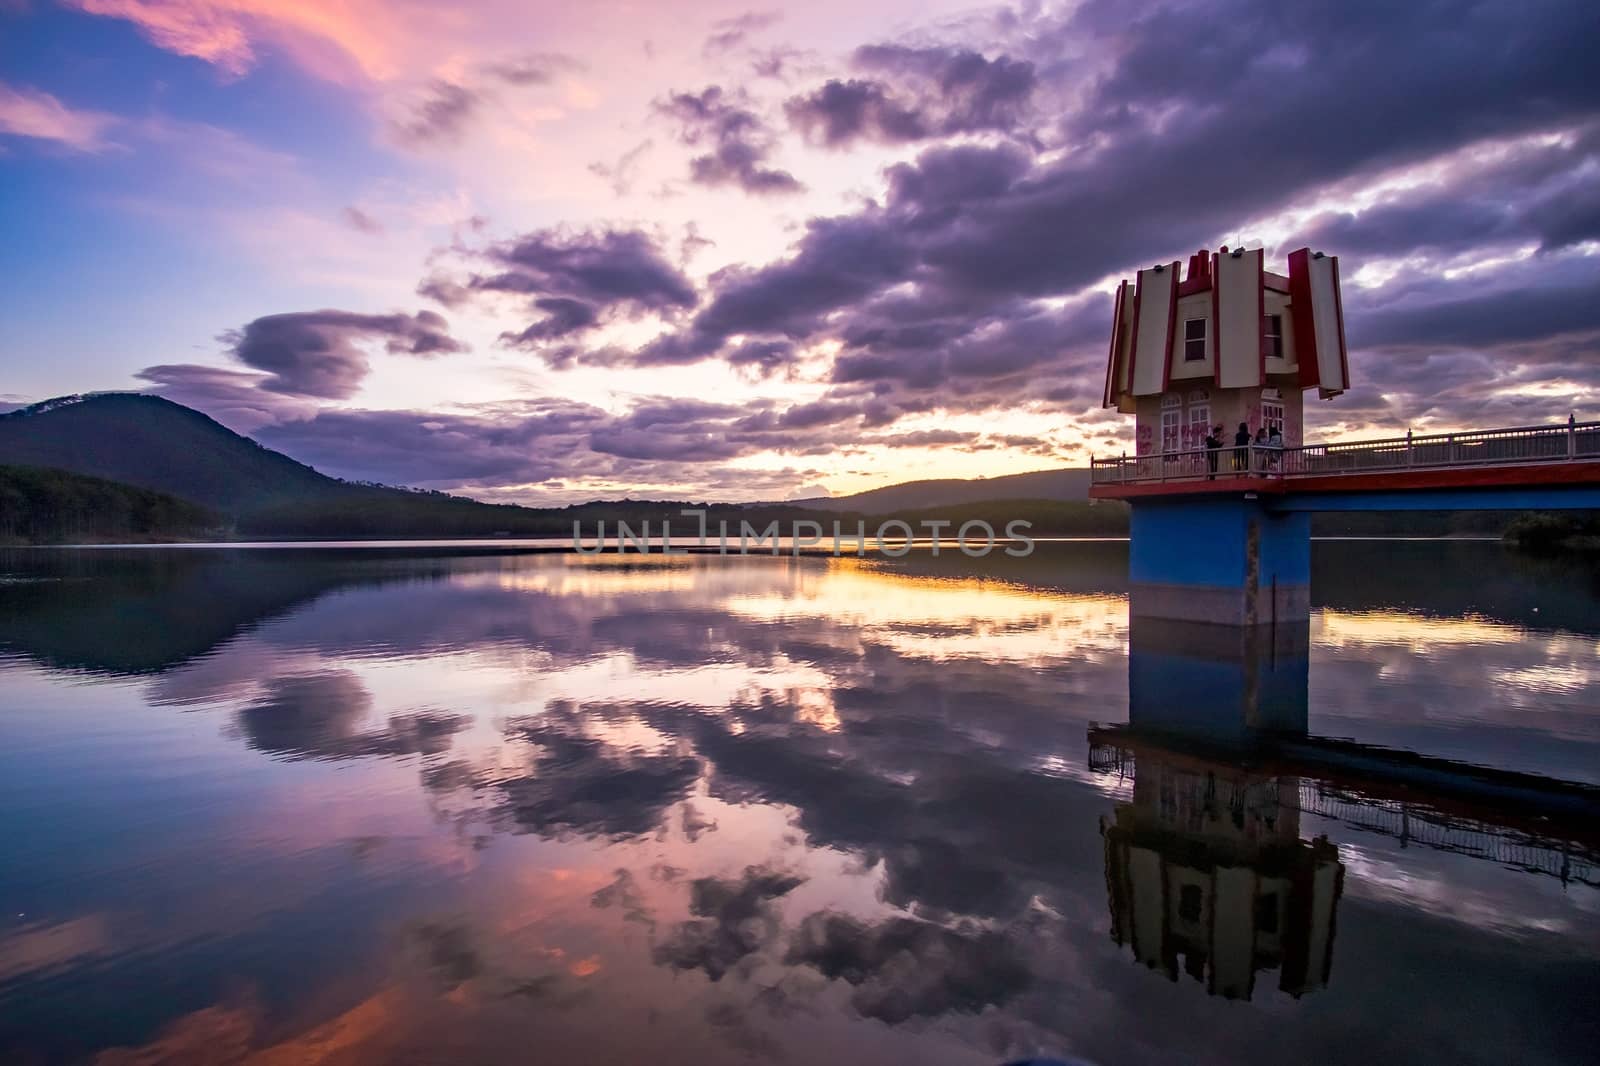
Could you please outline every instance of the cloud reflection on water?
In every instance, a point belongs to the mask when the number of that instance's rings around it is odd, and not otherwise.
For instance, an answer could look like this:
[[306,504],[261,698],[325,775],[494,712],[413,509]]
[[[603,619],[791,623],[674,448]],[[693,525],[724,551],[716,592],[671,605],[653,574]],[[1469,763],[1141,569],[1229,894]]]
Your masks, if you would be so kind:
[[[107,1044],[211,1048],[218,1061],[381,1061],[403,1047],[486,1057],[539,1033],[552,1051],[600,1062],[667,1047],[683,1061],[744,1061],[747,1055],[971,1062],[1042,1050],[1113,1060],[1325,1058],[1336,1045],[1361,1058],[1384,1044],[1404,985],[1424,978],[1463,1009],[1414,1019],[1407,1045],[1472,1057],[1509,1041],[1508,1011],[1535,1017],[1579,993],[1563,976],[1593,965],[1600,919],[1589,893],[1447,854],[1407,851],[1380,837],[1343,842],[1338,822],[1313,820],[1338,843],[1348,871],[1333,982],[1301,1003],[1234,1014],[1129,964],[1109,938],[1101,819],[1129,790],[1087,772],[1085,726],[1128,715],[1126,603],[1094,571],[1052,562],[1035,588],[916,559],[902,565],[828,560],[636,561],[490,558],[329,568],[324,590],[239,628],[222,643],[130,677],[115,662],[69,678],[14,613],[0,636],[32,660],[0,666],[39,706],[81,684],[151,715],[187,715],[211,730],[183,734],[173,771],[246,799],[199,826],[127,833],[101,860],[154,862],[169,841],[214,842],[221,869],[167,868],[121,901],[147,928],[168,897],[220,879],[232,900],[127,943],[52,959],[63,994],[139,974],[150,960],[253,988],[237,1004],[157,1002],[103,1029]],[[1516,730],[1521,769],[1551,772],[1596,759],[1600,730],[1579,708],[1600,703],[1596,682],[1571,666],[1593,637],[1478,620],[1344,609],[1321,612],[1310,652],[1311,725],[1464,746],[1482,762],[1498,757],[1480,738]],[[98,802],[73,818],[128,824],[179,795],[146,784],[123,813]],[[75,738],[69,724],[28,717],[10,758]],[[1521,1052],[1557,1058],[1581,1030],[1568,1028]],[[0,987],[0,1001],[40,992],[31,966]],[[48,795],[63,786],[34,769],[13,785]],[[232,783],[209,759],[257,759]],[[239,881],[229,868],[250,861],[279,875]],[[31,958],[10,933],[0,957]],[[323,927],[347,930],[343,944],[310,933]],[[43,879],[18,890],[46,898]]]

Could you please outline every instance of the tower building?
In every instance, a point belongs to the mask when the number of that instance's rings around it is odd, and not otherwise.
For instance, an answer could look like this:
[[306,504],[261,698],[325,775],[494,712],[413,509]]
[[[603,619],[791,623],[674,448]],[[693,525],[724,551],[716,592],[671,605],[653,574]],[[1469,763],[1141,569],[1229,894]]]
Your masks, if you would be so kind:
[[1337,258],[1303,248],[1289,254],[1287,275],[1265,270],[1263,250],[1222,247],[1218,252],[1199,251],[1189,258],[1186,276],[1180,277],[1180,261],[1140,270],[1132,283],[1122,280],[1117,287],[1103,406],[1136,415],[1136,455],[1151,455],[1199,450],[1211,426],[1222,424],[1229,444],[1240,422],[1253,434],[1261,427],[1277,428],[1286,447],[1303,443],[1303,393],[1314,388],[1323,400],[1347,390],[1349,381]]

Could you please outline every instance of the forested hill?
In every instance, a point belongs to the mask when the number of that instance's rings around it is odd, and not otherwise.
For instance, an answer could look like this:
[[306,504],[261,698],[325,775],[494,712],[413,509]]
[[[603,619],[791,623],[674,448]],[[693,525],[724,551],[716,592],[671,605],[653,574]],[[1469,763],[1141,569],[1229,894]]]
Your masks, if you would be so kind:
[[66,471],[20,466],[0,466],[0,543],[40,544],[133,541],[184,541],[217,538],[227,532],[225,519],[216,512],[170,495]]
[[50,400],[0,416],[0,463],[62,469],[174,495],[234,515],[271,503],[335,498],[356,489],[227,429],[203,413],[159,397],[132,393],[104,393]]

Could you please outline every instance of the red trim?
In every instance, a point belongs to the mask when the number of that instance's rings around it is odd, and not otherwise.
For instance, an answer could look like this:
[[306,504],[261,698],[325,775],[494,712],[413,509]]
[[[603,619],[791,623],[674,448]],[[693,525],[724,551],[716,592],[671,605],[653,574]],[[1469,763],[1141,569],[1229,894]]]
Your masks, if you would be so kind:
[[1320,386],[1320,375],[1312,300],[1310,272],[1310,248],[1302,248],[1289,254],[1290,315],[1298,365],[1300,388]]
[[1289,278],[1283,275],[1268,271],[1263,271],[1264,285],[1269,290],[1289,294],[1290,290],[1290,283]]
[[1173,261],[1170,267],[1172,274],[1169,305],[1169,320],[1162,380],[1162,393],[1166,392],[1170,387],[1171,373],[1173,361],[1176,327],[1176,315],[1181,265],[1179,261]]
[[[1220,306],[1220,284],[1214,284],[1212,288],[1212,301],[1211,340],[1213,360],[1213,382],[1215,387],[1221,388]],[[1214,279],[1218,278],[1220,269],[1219,254],[1212,254],[1212,275]]]
[[1202,480],[1127,484],[1107,483],[1090,486],[1091,499],[1123,499],[1166,496],[1251,493],[1266,496],[1314,492],[1326,493],[1433,489],[1515,487],[1557,484],[1582,485],[1600,484],[1600,460],[1590,461],[1561,461],[1538,464],[1393,471],[1369,473],[1278,478],[1222,477],[1215,481]]
[[1113,321],[1103,404],[1104,409],[1111,407],[1113,396],[1118,394],[1118,372],[1119,342],[1122,325],[1123,297],[1128,282],[1120,281],[1114,294]]
[[1266,327],[1264,297],[1265,287],[1264,249],[1258,249],[1255,254],[1257,259],[1258,331],[1258,339],[1259,369],[1257,387],[1263,387],[1266,382],[1266,346],[1265,341]]
[[1179,284],[1178,296],[1187,296],[1206,291],[1211,288],[1212,282],[1209,271],[1210,263],[1210,253],[1204,249],[1190,257],[1187,275],[1184,281]]
[[1343,377],[1341,391],[1349,388],[1350,382],[1342,305],[1342,298],[1338,257],[1334,255],[1331,259],[1331,264],[1338,334],[1339,352]]
[[1144,270],[1136,271],[1132,330],[1130,343],[1129,360],[1128,390],[1130,394],[1136,394],[1140,323]]

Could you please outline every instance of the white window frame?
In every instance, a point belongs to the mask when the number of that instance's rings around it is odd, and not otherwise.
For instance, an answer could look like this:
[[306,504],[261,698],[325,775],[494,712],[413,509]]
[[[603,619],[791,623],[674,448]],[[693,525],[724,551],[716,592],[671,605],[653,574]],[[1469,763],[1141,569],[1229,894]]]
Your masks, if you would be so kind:
[[1181,440],[1183,421],[1182,400],[1176,393],[1168,393],[1162,399],[1160,417],[1160,444],[1159,451],[1163,455],[1181,450]]
[[[1206,317],[1184,319],[1184,363],[1203,362],[1206,357],[1206,343],[1209,331]],[[1191,337],[1189,327],[1196,324],[1200,326],[1199,337]],[[1190,354],[1195,350],[1190,346],[1198,343],[1198,354]]]
[[1285,405],[1281,399],[1263,397],[1261,401],[1261,425],[1267,428],[1270,434],[1271,427],[1276,426],[1281,438],[1285,433]]
[[1203,447],[1203,443],[1211,428],[1209,397],[1203,390],[1198,390],[1190,394],[1185,423],[1187,432],[1186,450],[1196,450]]

